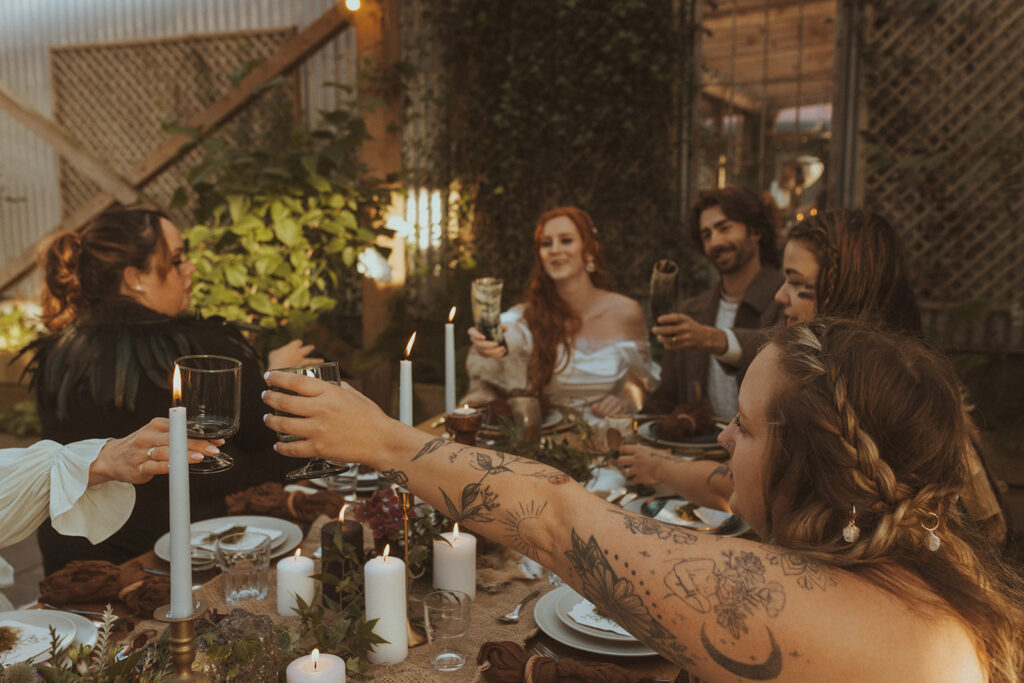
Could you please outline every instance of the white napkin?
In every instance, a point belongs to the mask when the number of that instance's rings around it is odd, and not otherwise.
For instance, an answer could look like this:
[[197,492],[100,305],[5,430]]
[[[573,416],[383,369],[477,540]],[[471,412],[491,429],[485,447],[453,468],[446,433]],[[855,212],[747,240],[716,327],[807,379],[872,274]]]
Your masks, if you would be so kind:
[[569,616],[579,624],[629,637],[633,637],[630,633],[612,620],[597,614],[595,607],[590,601],[584,598],[574,605],[569,612]]
[[[247,525],[227,524],[220,528],[215,528],[200,530],[193,530],[191,537],[192,546],[213,552],[215,548],[216,540],[216,536],[236,526],[244,526],[245,532],[256,532],[261,533],[269,537],[271,547],[274,547],[277,543],[284,535],[283,531]],[[237,544],[236,547],[241,548],[245,548],[247,544]],[[255,547],[254,542],[247,545]]]
[[628,485],[628,481],[617,468],[603,467],[592,470],[591,477],[585,484],[586,489],[599,495],[603,492],[606,494],[610,492],[614,489]]

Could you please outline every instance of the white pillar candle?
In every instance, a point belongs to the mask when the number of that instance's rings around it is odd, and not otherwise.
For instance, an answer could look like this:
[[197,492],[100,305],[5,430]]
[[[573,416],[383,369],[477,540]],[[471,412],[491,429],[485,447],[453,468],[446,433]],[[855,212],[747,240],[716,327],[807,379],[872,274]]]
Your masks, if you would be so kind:
[[433,541],[433,587],[439,590],[455,590],[463,592],[475,600],[476,582],[476,550],[477,542],[475,536],[459,530],[457,522],[453,531],[441,533],[442,539]]
[[301,551],[297,549],[293,556],[286,557],[279,561],[276,568],[277,604],[278,614],[282,616],[291,616],[296,615],[298,606],[297,597],[301,597],[307,606],[312,605],[315,593],[314,564],[312,558],[301,556]]
[[286,683],[346,683],[346,669],[344,660],[333,654],[321,654],[315,648],[310,655],[300,657],[292,661],[286,669]]
[[413,425],[413,394],[412,371],[412,364],[409,358],[415,339],[416,333],[414,332],[409,341],[405,350],[405,359],[400,361],[399,421],[408,425]]
[[[192,588],[189,476],[187,444],[186,411],[185,406],[176,406],[169,409],[169,473],[168,477],[169,493],[170,577],[171,589],[170,618],[187,618],[193,615],[194,607]],[[181,393],[180,370],[176,364],[173,379],[173,397],[175,402],[180,401]]]
[[406,605],[406,580],[405,563],[400,559],[388,556],[389,545],[382,556],[373,558],[367,562],[364,568],[366,620],[378,619],[373,632],[388,642],[374,645],[367,655],[368,661],[373,664],[391,664],[403,661],[408,655],[408,643]]
[[455,399],[455,378],[456,374],[455,361],[454,332],[454,328],[453,319],[457,308],[452,307],[449,314],[449,322],[445,324],[444,329],[445,378],[445,414],[450,413],[456,408]]

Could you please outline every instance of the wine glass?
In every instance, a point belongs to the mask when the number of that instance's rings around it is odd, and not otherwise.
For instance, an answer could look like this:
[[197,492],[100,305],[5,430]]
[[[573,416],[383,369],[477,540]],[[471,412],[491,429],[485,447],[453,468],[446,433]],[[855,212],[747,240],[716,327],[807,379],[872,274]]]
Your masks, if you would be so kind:
[[[305,480],[326,477],[330,475],[349,473],[351,463],[337,463],[329,462],[319,458],[309,458],[303,466],[286,474],[285,478],[291,481]],[[288,372],[317,378],[327,382],[340,385],[341,381],[340,371],[336,362],[311,364],[286,368],[274,368],[275,372]],[[286,442],[299,441],[304,437],[278,432],[279,441]],[[278,416],[292,417],[296,416],[282,411],[274,411]],[[280,388],[273,389],[287,393],[294,393]]]
[[[191,355],[178,358],[175,362],[181,373],[181,396],[174,404],[186,407],[186,430],[189,437],[199,439],[210,440],[230,437],[238,431],[240,418],[241,392],[241,362],[235,358],[213,355]],[[222,452],[214,456],[207,456],[200,462],[190,464],[190,474],[209,474],[229,470],[234,464],[233,457]]]

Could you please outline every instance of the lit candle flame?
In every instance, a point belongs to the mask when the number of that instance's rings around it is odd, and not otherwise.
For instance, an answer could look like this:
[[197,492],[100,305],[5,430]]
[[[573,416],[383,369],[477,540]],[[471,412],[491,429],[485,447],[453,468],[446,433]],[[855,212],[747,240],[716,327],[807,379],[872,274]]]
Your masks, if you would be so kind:
[[314,648],[311,653],[311,658],[314,670],[317,668],[318,661],[320,653],[318,649]]
[[176,404],[181,400],[181,384],[180,367],[176,364],[174,369],[173,380],[173,398]]
[[346,0],[345,5],[347,9],[353,12],[359,10],[361,5],[360,0]]
[[410,338],[405,349],[405,356],[407,360],[411,353],[415,341],[416,335],[415,331]]
[[385,561],[388,557],[390,552],[390,546],[391,545],[387,544],[383,552],[382,556]]
[[295,550],[294,556],[295,558],[299,558],[301,554],[301,550],[300,548]]
[[450,310],[448,318],[448,321],[451,322],[453,321],[456,311],[456,307],[454,305]]
[[345,514],[347,510],[350,506],[346,502],[342,507],[339,513],[339,522],[345,522]]
[[453,532],[453,540],[457,540],[459,535],[459,527],[457,521],[454,525]]

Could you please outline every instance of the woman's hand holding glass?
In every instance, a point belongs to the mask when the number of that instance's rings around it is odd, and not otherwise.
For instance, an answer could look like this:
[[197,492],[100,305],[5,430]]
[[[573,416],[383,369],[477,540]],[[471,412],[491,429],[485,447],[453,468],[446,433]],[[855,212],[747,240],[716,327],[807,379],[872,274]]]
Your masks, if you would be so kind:
[[[111,481],[120,481],[135,484],[144,484],[155,476],[168,474],[169,440],[169,422],[167,418],[155,418],[138,430],[122,438],[110,440],[103,446],[89,470],[89,486]],[[225,443],[223,439],[212,440],[188,439],[189,462],[194,463],[202,461],[206,455],[212,456],[219,453],[219,446]]]
[[[487,358],[501,358],[509,352],[507,346],[487,338],[486,336],[474,327],[470,327],[467,331],[475,350],[481,355]],[[507,326],[502,326],[503,331],[507,331]]]

